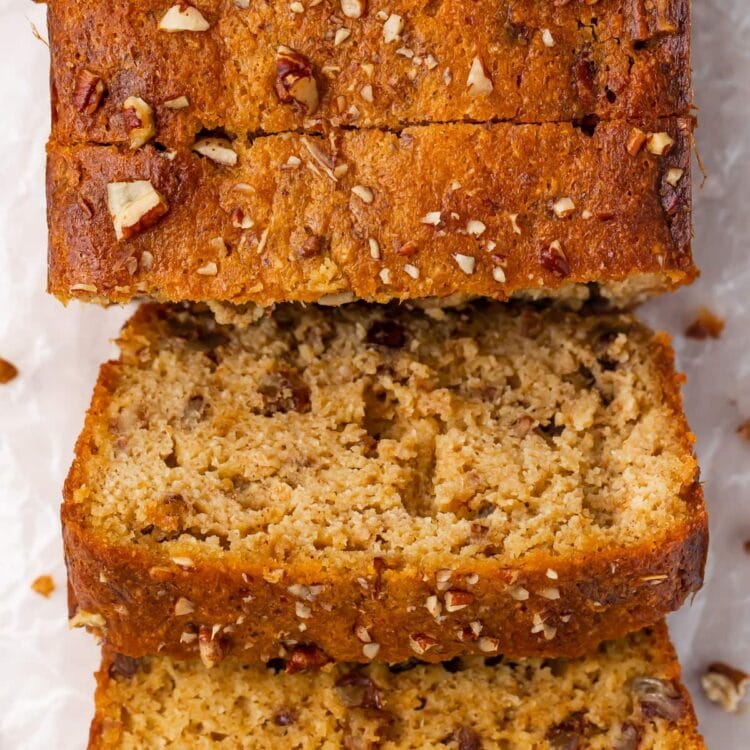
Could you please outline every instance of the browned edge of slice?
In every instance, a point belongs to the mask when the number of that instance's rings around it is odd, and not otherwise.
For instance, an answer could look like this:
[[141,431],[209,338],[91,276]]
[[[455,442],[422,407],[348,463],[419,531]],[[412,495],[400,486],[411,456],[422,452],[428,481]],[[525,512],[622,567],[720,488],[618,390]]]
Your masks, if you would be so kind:
[[[438,625],[424,606],[427,598],[435,593],[437,570],[389,568],[388,561],[375,557],[368,567],[333,576],[317,562],[284,566],[282,576],[273,573],[273,561],[244,560],[230,553],[173,561],[166,555],[133,545],[108,544],[91,528],[81,506],[72,502],[73,493],[83,482],[96,420],[101,416],[117,379],[118,362],[109,362],[102,367],[84,429],[78,441],[75,460],[66,481],[62,515],[67,566],[73,595],[70,615],[107,639],[120,652],[135,657],[158,652],[186,659],[198,654],[198,641],[189,634],[212,632],[222,656],[230,653],[243,661],[265,660],[293,652],[298,641],[336,660],[367,661],[355,629],[363,625],[380,646],[377,658],[388,662],[403,661],[425,646],[420,658],[438,662],[462,653],[503,653],[513,657],[541,655],[580,655],[603,640],[614,639],[652,623],[677,608],[702,585],[708,536],[707,519],[699,477],[681,491],[691,515],[662,537],[625,549],[584,549],[574,558],[563,562],[546,554],[531,555],[518,566],[499,565],[490,559],[473,560],[451,574],[450,589],[465,590],[467,577],[472,576],[472,605],[451,613]],[[673,356],[667,334],[656,334],[652,352],[661,375],[663,396],[682,425],[680,432],[686,455],[691,452],[694,439],[684,420],[679,387],[683,378],[675,374]],[[323,584],[326,589],[301,639],[289,586]],[[196,608],[190,617],[174,617],[175,603],[183,596]],[[137,326],[159,311],[157,306],[142,306],[131,324]],[[553,600],[538,594],[554,585],[560,596]],[[525,601],[516,598],[519,587],[531,594]],[[479,633],[470,625],[478,620],[483,625]],[[551,568],[558,576],[552,581],[547,574]]]
[[[654,677],[671,685],[678,696],[675,701],[683,708],[679,718],[669,725],[673,731],[670,740],[679,739],[680,745],[669,742],[665,747],[683,750],[705,750],[705,744],[698,731],[697,719],[691,698],[681,679],[681,667],[664,621],[659,621],[638,635],[648,637],[648,665],[643,677]],[[140,669],[140,662],[121,657],[111,645],[104,643],[101,664],[96,674],[95,711],[89,734],[89,750],[103,750],[119,747],[122,739],[123,707],[111,690],[114,680],[129,679],[130,670]],[[636,720],[649,721],[659,717],[659,710],[652,716],[640,706],[636,697],[632,711]],[[253,683],[249,680],[247,689],[249,693],[253,690]],[[612,689],[606,681],[603,690]],[[398,676],[393,680],[398,691]],[[558,695],[561,701],[565,700],[566,695]],[[598,657],[592,654],[593,661]],[[157,660],[164,657],[152,657]],[[284,676],[277,679],[289,679]]]
[[[374,301],[481,296],[504,300],[517,294],[555,295],[575,284],[598,284],[616,295],[618,286],[648,280],[647,293],[672,289],[693,280],[698,275],[690,254],[691,226],[690,156],[692,121],[686,118],[637,122],[601,122],[590,132],[569,124],[525,125],[438,125],[409,128],[397,134],[375,130],[332,132],[329,138],[294,135],[261,137],[248,145],[235,142],[237,166],[223,166],[188,149],[175,150],[169,158],[151,146],[132,152],[114,147],[49,145],[47,185],[49,236],[48,290],[64,301],[77,298],[107,303],[148,296],[160,301],[210,301],[267,306],[282,301],[327,302],[356,298]],[[107,197],[109,184],[146,181],[164,201],[158,212],[133,218],[132,236],[117,241]],[[647,132],[668,133],[674,144],[661,155],[651,153],[640,138]],[[556,214],[556,201],[571,198],[574,210]]]
[[[277,132],[333,126],[398,128],[424,122],[489,121],[541,122],[568,121],[589,116],[603,119],[687,115],[691,105],[689,0],[607,0],[548,3],[531,0],[452,0],[428,5],[418,0],[361,3],[359,17],[345,18],[335,3],[312,4],[298,14],[270,3],[252,3],[245,9],[230,0],[195,1],[208,27],[201,31],[169,33],[157,28],[169,4],[158,0],[124,3],[113,0],[51,0],[49,14],[53,131],[60,143],[128,143],[133,122],[123,105],[132,97],[140,97],[154,113],[154,139],[168,148],[190,145],[202,129],[220,129],[243,138],[258,132]],[[278,96],[277,49],[282,46],[293,49],[298,62],[285,72],[314,82],[320,103],[313,112],[289,95],[284,102]],[[402,19],[397,39],[385,42],[384,20],[389,15]],[[468,86],[473,60],[480,61],[482,91]]]

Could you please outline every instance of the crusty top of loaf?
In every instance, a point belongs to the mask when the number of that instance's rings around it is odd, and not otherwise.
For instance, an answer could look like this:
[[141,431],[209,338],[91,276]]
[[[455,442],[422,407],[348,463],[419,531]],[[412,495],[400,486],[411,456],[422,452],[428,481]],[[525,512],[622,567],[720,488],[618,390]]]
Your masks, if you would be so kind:
[[105,365],[66,489],[69,514],[114,542],[157,547],[170,556],[235,555],[266,559],[278,566],[308,560],[333,571],[379,556],[394,564],[452,567],[467,559],[512,563],[537,555],[563,560],[617,546],[622,549],[680,534],[703,514],[690,491],[697,472],[667,344],[628,316],[588,316],[510,308],[490,303],[455,312],[352,306],[330,311],[281,307],[248,329],[217,325],[212,315],[178,308],[145,307],[122,333],[122,361]]
[[[164,154],[150,144],[133,151],[119,147],[50,145],[48,173],[49,290],[64,300],[75,297],[120,302],[145,295],[164,301],[214,301],[265,306],[284,301],[340,301],[354,297],[376,301],[453,296],[560,296],[575,300],[587,297],[586,283],[598,284],[603,295],[621,305],[692,280],[697,274],[690,255],[690,121],[670,119],[629,123],[613,120],[588,129],[568,124],[522,125],[436,125],[408,128],[398,133],[370,130],[330,132],[329,137],[288,134],[232,142],[229,151],[238,160],[235,165],[220,164],[185,147]],[[135,182],[161,204],[146,224],[131,212],[129,233],[118,241],[109,192],[113,185],[122,192]],[[645,142],[647,133],[656,133],[669,147],[656,154]]]
[[[229,0],[195,0],[191,4],[205,19],[205,30],[170,33],[158,27],[171,3],[155,0],[122,3],[114,0],[51,0],[49,16],[52,75],[54,137],[63,142],[127,143],[129,125],[122,106],[132,96],[140,97],[155,110],[158,141],[170,147],[192,144],[196,131],[220,128],[241,138],[253,133],[319,128],[321,124],[392,128],[428,122],[508,120],[522,122],[568,121],[590,115],[605,118],[637,118],[686,114],[691,104],[689,45],[689,0],[613,0],[554,2],[527,0],[350,0],[346,17],[340,0],[280,3],[262,0],[242,4]],[[314,113],[280,100],[276,92],[278,47],[285,46],[304,56],[316,81],[320,102]],[[480,82],[490,82],[491,91],[469,85],[473,61],[479,60]],[[93,75],[103,86],[97,108],[89,109]],[[187,106],[174,108],[180,97],[187,97]]]
[[414,661],[390,667],[378,662],[365,667],[346,664],[330,665],[325,671],[295,675],[275,674],[273,667],[241,666],[229,659],[209,673],[197,662],[177,662],[163,656],[132,660],[105,650],[99,680],[89,750],[139,749],[144,747],[239,748],[358,748],[362,750],[419,750],[442,747],[475,750],[505,747],[551,749],[585,747],[594,750],[657,748],[664,750],[704,750],[690,700],[679,680],[679,667],[663,623],[656,627],[604,645],[585,658],[510,661],[502,658],[465,657],[429,666]]

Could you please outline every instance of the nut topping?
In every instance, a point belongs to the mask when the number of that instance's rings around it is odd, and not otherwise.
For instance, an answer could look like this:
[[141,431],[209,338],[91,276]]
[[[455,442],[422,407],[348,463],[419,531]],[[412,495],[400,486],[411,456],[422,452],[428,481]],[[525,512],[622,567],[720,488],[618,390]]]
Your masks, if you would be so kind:
[[482,235],[486,229],[486,225],[480,220],[473,219],[468,221],[466,227],[466,231],[471,235],[478,237]]
[[181,109],[189,107],[189,101],[187,97],[183,95],[169,100],[164,101],[164,107],[171,109]]
[[184,597],[179,597],[175,604],[174,611],[175,616],[182,616],[190,614],[194,612],[194,605],[189,600]]
[[371,660],[375,659],[380,649],[380,644],[376,643],[368,643],[363,646],[362,650],[365,657]]
[[355,19],[359,18],[364,14],[366,7],[365,0],[341,0],[341,8],[342,12],[345,17]]
[[409,636],[409,642],[410,646],[415,653],[419,655],[423,655],[430,649],[437,645],[437,640],[423,633],[417,633]]
[[312,66],[308,58],[286,46],[281,46],[277,49],[276,60],[276,74],[275,89],[280,102],[288,104],[296,104],[304,114],[311,115],[317,110],[319,102],[318,88],[316,80],[313,74]]
[[371,204],[374,199],[374,195],[372,190],[368,187],[361,185],[355,185],[351,188],[351,192],[359,198],[366,204]]
[[101,78],[88,70],[84,69],[79,72],[77,79],[73,95],[73,105],[79,113],[91,115],[98,109],[105,90],[105,86]]
[[447,612],[455,612],[465,608],[473,603],[475,597],[472,593],[460,590],[450,590],[445,593],[445,606]]
[[433,211],[427,213],[420,219],[420,223],[425,224],[436,226],[441,223],[441,211]]
[[386,20],[383,27],[383,36],[385,43],[391,43],[399,39],[403,28],[403,20],[401,16],[392,13]]
[[123,102],[123,112],[125,124],[129,132],[131,149],[136,149],[142,146],[154,137],[156,133],[153,111],[150,105],[139,97],[131,96]]
[[666,179],[667,183],[674,187],[680,182],[684,174],[684,170],[680,168],[672,167],[667,170]]
[[626,151],[632,156],[636,156],[640,151],[646,141],[647,137],[643,131],[637,128],[633,128],[628,137],[626,144]]
[[314,235],[310,235],[305,240],[300,247],[297,253],[299,257],[307,259],[319,255],[322,249],[322,241],[321,237]]
[[197,140],[191,149],[195,152],[206,157],[219,164],[227,166],[232,166],[236,165],[238,158],[237,154],[233,149],[231,143],[228,139],[217,137],[208,137]]
[[476,261],[474,257],[458,253],[453,256],[461,271],[467,275],[471,275],[474,273]]
[[407,241],[398,248],[396,252],[400,255],[404,257],[410,257],[414,255],[418,252],[419,248],[417,244],[413,241]]
[[559,241],[555,240],[547,247],[542,247],[539,252],[539,261],[543,268],[559,278],[566,278],[570,273],[570,268],[568,260],[563,250]]
[[649,133],[646,142],[646,149],[652,154],[659,156],[663,155],[669,152],[674,144],[674,141],[667,132],[659,132],[657,133]]
[[468,92],[471,97],[485,96],[490,94],[493,89],[493,84],[488,72],[482,60],[478,56],[473,59],[467,79]]
[[227,651],[226,646],[222,640],[216,637],[218,633],[215,628],[210,628],[207,626],[201,626],[198,635],[199,652],[200,658],[206,668],[210,669],[219,664],[223,659]]
[[168,204],[161,194],[154,188],[150,181],[134,181],[109,183],[107,187],[108,208],[113,221],[116,236],[118,240],[126,240],[156,224],[168,211]]
[[168,9],[157,26],[160,30],[172,33],[185,31],[202,32],[208,30],[210,25],[198,9],[183,2],[181,2]]
[[572,214],[575,209],[575,205],[570,197],[562,197],[552,203],[552,210],[557,218],[564,218]]

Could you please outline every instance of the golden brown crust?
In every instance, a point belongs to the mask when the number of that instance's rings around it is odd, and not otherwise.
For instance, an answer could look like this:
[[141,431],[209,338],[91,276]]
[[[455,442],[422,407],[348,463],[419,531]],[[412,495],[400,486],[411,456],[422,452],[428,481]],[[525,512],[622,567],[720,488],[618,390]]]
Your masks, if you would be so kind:
[[[159,652],[179,657],[196,656],[197,643],[182,643],[186,625],[173,617],[175,602],[182,596],[194,604],[193,626],[220,626],[227,652],[244,661],[266,660],[287,652],[294,640],[316,645],[336,660],[365,661],[354,627],[365,624],[380,644],[379,659],[398,662],[414,655],[409,636],[423,633],[436,643],[422,658],[437,662],[465,652],[482,652],[479,637],[497,639],[497,649],[511,656],[580,655],[603,640],[616,638],[652,623],[678,607],[702,582],[708,534],[702,489],[697,479],[683,490],[688,520],[678,522],[662,537],[630,547],[585,550],[564,561],[537,552],[515,567],[485,558],[453,572],[450,585],[460,589],[470,573],[479,578],[472,583],[473,604],[436,622],[423,604],[437,591],[436,570],[428,564],[417,570],[375,559],[346,576],[331,572],[318,562],[286,564],[280,577],[271,560],[250,561],[228,551],[223,556],[191,557],[192,564],[176,563],[158,549],[109,542],[87,523],[85,507],[72,501],[75,490],[85,483],[85,468],[90,458],[95,428],[118,381],[118,362],[104,364],[65,490],[62,514],[69,577],[76,599],[72,611],[94,612],[104,618],[107,639],[121,652],[133,656]],[[662,397],[673,409],[686,456],[690,455],[693,439],[683,418],[679,385],[667,336],[656,336],[652,352],[661,374]],[[325,592],[316,600],[303,637],[299,632],[288,587],[294,584],[323,584]],[[159,307],[145,306],[130,325],[137,330],[158,313]],[[535,594],[550,587],[549,568],[556,570],[559,598],[551,600]],[[532,595],[522,602],[513,595],[520,586]],[[472,632],[470,622],[482,621],[481,634]]]
[[[397,134],[375,130],[332,133],[330,140],[293,134],[257,138],[249,147],[236,140],[237,167],[221,166],[184,148],[166,156],[149,145],[133,153],[117,147],[50,145],[48,150],[49,290],[65,301],[75,297],[120,302],[144,295],[171,301],[206,300],[267,305],[282,301],[313,301],[338,293],[378,301],[462,294],[505,299],[517,292],[551,292],[574,282],[610,284],[650,278],[650,292],[669,289],[691,281],[697,274],[690,255],[690,121],[679,119],[638,122],[643,132],[667,132],[676,143],[663,155],[651,154],[645,146],[634,156],[626,150],[635,126],[621,121],[600,123],[591,135],[572,125],[443,125],[409,128]],[[155,226],[126,241],[117,241],[107,203],[107,183],[147,179],[166,200],[170,210]],[[551,206],[561,198],[571,198],[575,209],[558,217]],[[244,217],[253,226],[238,227]]]
[[[656,739],[664,749],[704,750],[705,746],[697,728],[697,720],[690,696],[681,681],[681,668],[663,620],[619,643],[606,644],[584,657],[584,671],[598,675],[593,695],[588,693],[587,708],[599,698],[609,709],[609,714],[597,716],[607,731],[607,722],[643,727],[653,722],[651,731],[642,746],[650,748]],[[174,699],[159,696],[158,682],[123,691],[120,686],[137,676],[139,669],[153,670],[170,669],[171,680],[191,682],[194,688],[206,684],[198,666],[175,673],[160,656],[139,662],[124,661],[108,643],[102,648],[102,663],[96,675],[95,713],[90,732],[89,750],[101,750],[120,747],[126,734],[130,734],[123,719],[123,710],[132,710],[132,703],[153,699],[150,709],[155,715],[174,709]],[[472,695],[455,696],[452,702],[441,702],[441,709],[449,709],[455,723],[459,723],[465,706],[455,704],[456,699],[466,701],[478,698],[480,692],[484,706],[494,691],[506,691],[505,698],[520,688],[522,702],[541,706],[545,697],[534,691],[534,677],[528,678],[528,688],[524,682],[493,683],[487,681],[486,666],[458,664],[465,678],[463,685]],[[663,714],[644,715],[627,674],[633,674],[654,680],[674,691],[673,705],[681,707],[677,715],[666,721]],[[401,718],[408,721],[411,714],[409,698],[402,699],[399,691],[404,690],[404,696],[422,683],[426,691],[431,683],[428,669],[422,673],[421,680],[403,679],[401,674],[388,675],[387,688],[382,687],[384,671],[376,669],[356,672],[363,677],[367,675],[377,685],[391,710],[395,709]],[[273,711],[279,699],[265,693],[268,679],[281,681],[290,686],[300,677],[271,676],[259,672],[261,684],[251,678],[243,681],[242,696],[257,692],[263,718]],[[560,676],[557,683],[545,683],[545,692],[556,689],[555,699],[561,714],[576,715],[569,682]],[[305,683],[304,694],[317,690],[324,691],[331,680],[323,676]],[[233,689],[230,670],[239,669],[237,665],[228,666],[219,679],[218,685]],[[290,717],[294,716],[295,695],[289,695],[284,705]],[[351,674],[352,665],[337,666],[333,681],[339,675]],[[213,691],[207,687],[204,710],[212,710]],[[616,707],[623,697],[630,706],[622,716]],[[543,732],[550,721],[548,715],[541,725],[533,728]],[[577,663],[567,663],[565,673],[577,668]],[[624,661],[630,665],[627,672],[620,672]],[[489,668],[508,669],[501,660],[499,665]],[[485,726],[480,721],[476,728],[481,731]],[[228,718],[226,727],[233,725]]]
[[[54,0],[49,3],[54,135],[60,142],[128,143],[127,121],[121,110],[128,97],[140,96],[154,108],[157,124],[156,140],[170,147],[190,144],[201,128],[221,128],[238,135],[316,127],[321,121],[341,126],[400,128],[407,124],[469,120],[530,122],[567,121],[592,115],[607,119],[686,115],[691,104],[690,63],[690,14],[688,1],[600,0],[595,4],[575,0],[565,3],[470,0],[368,2],[360,19],[345,18],[336,0],[306,5],[300,14],[267,0],[242,9],[232,0],[195,0],[210,27],[206,31],[168,33],[157,28],[170,3],[143,0],[127,3],[96,0]],[[280,44],[294,49],[310,60],[320,93],[320,106],[313,116],[280,101],[275,91],[275,53]],[[474,57],[480,58],[494,87],[487,96],[472,96],[466,82]],[[401,17],[403,27],[397,41],[384,42],[384,18],[391,14]],[[96,106],[83,94],[93,74],[105,88]],[[190,106],[172,110],[164,102],[186,95]],[[349,36],[335,44],[336,30],[350,30]],[[361,92],[366,84],[372,86],[372,103]]]

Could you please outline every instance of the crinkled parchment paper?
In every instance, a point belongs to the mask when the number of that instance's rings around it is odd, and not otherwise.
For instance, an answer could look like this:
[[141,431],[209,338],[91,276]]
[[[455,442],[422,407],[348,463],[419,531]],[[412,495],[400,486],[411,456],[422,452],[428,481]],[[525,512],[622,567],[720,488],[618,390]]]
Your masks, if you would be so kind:
[[[21,373],[13,383],[0,387],[0,746],[1,750],[83,748],[92,709],[93,677],[98,654],[89,636],[67,630],[64,575],[58,516],[61,487],[100,362],[115,354],[111,341],[128,312],[121,309],[104,310],[73,303],[67,310],[45,294],[44,144],[48,129],[48,50],[32,33],[32,21],[45,36],[45,7],[22,0],[0,0],[0,355],[16,363]],[[700,124],[697,141],[709,176],[702,191],[696,177],[694,251],[704,274],[693,287],[651,304],[643,312],[650,322],[673,333],[679,365],[689,378],[685,391],[688,415],[695,433],[711,516],[711,551],[704,590],[670,622],[709,748],[739,750],[750,746],[750,714],[729,716],[703,699],[698,680],[706,663],[718,659],[750,670],[750,554],[743,551],[743,542],[750,539],[750,446],[735,435],[736,426],[750,415],[750,49],[750,4],[745,0],[695,0],[694,69]],[[719,341],[700,342],[686,339],[682,333],[700,305],[706,305],[726,319],[727,327]],[[48,600],[29,590],[32,580],[40,574],[52,574],[58,588]]]

